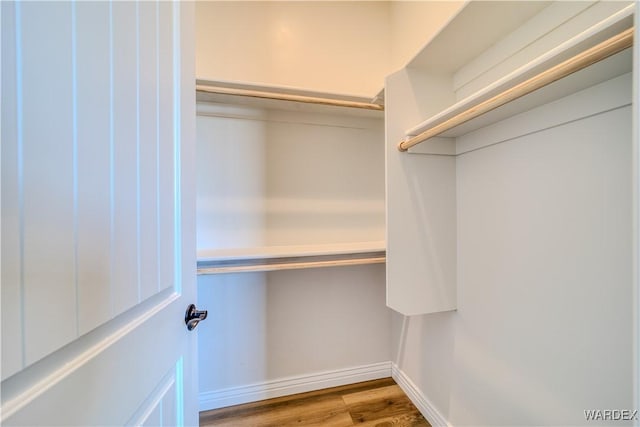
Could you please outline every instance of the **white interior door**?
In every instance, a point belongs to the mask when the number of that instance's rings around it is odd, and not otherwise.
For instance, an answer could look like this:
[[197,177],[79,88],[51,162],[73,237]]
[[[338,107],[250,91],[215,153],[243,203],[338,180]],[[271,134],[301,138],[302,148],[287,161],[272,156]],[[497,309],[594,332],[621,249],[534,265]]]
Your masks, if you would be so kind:
[[8,425],[191,425],[197,424],[197,367],[195,361],[195,332],[188,332],[184,320],[186,306],[195,301],[195,182],[193,178],[194,143],[193,4],[169,2],[2,2],[0,7],[2,32],[2,257],[2,391],[1,424]]

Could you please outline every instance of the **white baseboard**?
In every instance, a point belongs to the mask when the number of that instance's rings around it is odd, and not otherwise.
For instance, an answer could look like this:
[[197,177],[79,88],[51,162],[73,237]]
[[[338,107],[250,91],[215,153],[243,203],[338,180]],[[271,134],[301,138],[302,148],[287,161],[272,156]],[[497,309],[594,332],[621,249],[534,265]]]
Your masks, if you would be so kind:
[[432,426],[442,426],[451,427],[447,420],[432,403],[399,367],[395,363],[391,363],[392,377],[427,420]]
[[343,369],[306,374],[298,376],[282,378],[248,385],[203,392],[199,394],[199,407],[200,411],[210,410],[228,406],[258,401],[266,399],[328,388],[364,381],[389,377],[391,376],[391,362],[383,362]]

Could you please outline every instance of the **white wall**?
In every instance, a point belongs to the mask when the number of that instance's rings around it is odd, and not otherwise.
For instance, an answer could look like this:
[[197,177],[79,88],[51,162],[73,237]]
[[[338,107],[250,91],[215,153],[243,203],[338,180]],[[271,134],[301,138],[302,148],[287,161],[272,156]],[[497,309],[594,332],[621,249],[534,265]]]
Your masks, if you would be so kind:
[[207,1],[196,3],[196,76],[201,79],[239,81],[300,88],[323,92],[349,94],[372,98],[384,87],[384,77],[403,67],[465,2],[459,1],[313,1],[296,2],[274,1],[225,2]]
[[197,2],[196,7],[196,74],[198,78],[250,82],[302,88],[317,91],[358,95],[373,98],[383,87],[389,56],[389,37],[388,4],[384,2],[289,2],[270,1],[266,2]]
[[[384,265],[370,265],[261,273],[246,273],[199,277],[199,304],[208,308],[210,316],[199,328],[199,353],[201,410],[286,394],[368,379],[368,375],[351,377],[343,372],[386,362],[390,361],[390,313],[385,304]],[[282,384],[283,380],[288,387],[273,391],[274,384]],[[337,378],[338,383],[325,383],[328,377]],[[388,367],[385,374],[373,376],[381,377],[389,375]]]
[[328,115],[299,111],[282,111],[257,108],[202,103],[198,105],[197,131],[198,145],[198,249],[217,249],[274,245],[300,245],[384,241],[384,171],[383,122],[381,118],[339,116],[337,110]]

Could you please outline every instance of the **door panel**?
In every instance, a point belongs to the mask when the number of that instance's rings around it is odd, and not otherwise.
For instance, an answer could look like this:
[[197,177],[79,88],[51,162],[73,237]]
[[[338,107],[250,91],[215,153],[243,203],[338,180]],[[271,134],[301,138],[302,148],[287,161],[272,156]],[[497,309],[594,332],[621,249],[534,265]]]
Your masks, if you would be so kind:
[[[7,108],[6,105],[16,105],[17,98],[16,81],[16,67],[6,67],[4,61],[5,56],[15,58],[16,36],[14,26],[14,14],[11,5],[6,4],[0,7],[2,35],[1,36],[2,68],[1,72],[2,84],[0,92],[2,119],[0,126],[1,137],[1,169],[2,173],[1,186],[2,201],[1,205],[1,272],[0,301],[19,301],[22,293],[21,280],[21,236],[20,227],[21,223],[19,203],[6,203],[5,200],[18,200],[21,189],[17,178],[20,170],[18,161],[20,154],[17,143],[8,144],[4,141],[17,141],[17,128],[6,123],[17,123],[17,112],[15,108]],[[21,304],[4,304],[0,307],[1,343],[1,366],[0,371],[3,379],[19,370],[23,362]]]
[[139,79],[138,90],[139,98],[147,101],[138,105],[138,137],[140,141],[150,141],[139,145],[139,195],[140,203],[139,213],[140,259],[140,281],[139,298],[143,300],[156,293],[159,289],[158,274],[158,266],[163,260],[159,258],[158,248],[158,198],[159,188],[157,184],[158,174],[158,137],[157,132],[158,112],[161,107],[157,101],[157,60],[156,29],[157,9],[155,4],[143,2],[138,4],[139,26],[138,32],[139,46]]
[[[174,124],[173,112],[164,108],[159,108],[157,125],[158,133],[158,170],[163,172],[158,175],[158,184],[159,188],[158,199],[159,214],[158,219],[158,235],[159,259],[167,259],[173,256],[174,246],[174,235],[175,211],[170,208],[174,203],[176,179],[175,181],[174,135],[179,131]],[[157,29],[165,29],[157,33],[157,74],[159,87],[173,87],[175,76],[173,52],[174,48],[172,6],[170,2],[160,1],[157,7]],[[159,263],[159,291],[173,286],[173,278],[175,274],[174,263]],[[158,105],[172,105],[179,100],[173,100],[177,92],[168,91],[158,91]],[[195,108],[195,98],[193,94],[191,104],[186,103],[193,111]],[[189,95],[188,89],[184,88],[181,96]],[[193,82],[185,82],[191,89]],[[183,40],[183,45],[190,42]],[[195,111],[190,115],[195,118]]]
[[138,81],[137,58],[137,11],[135,2],[114,2],[111,6],[112,29],[119,29],[112,32],[113,80],[112,90],[113,94],[112,108],[113,132],[113,169],[120,172],[113,175],[113,224],[112,231],[113,235],[112,246],[114,257],[112,265],[112,313],[118,314],[133,306],[138,301],[139,285],[138,279],[139,269],[139,240],[138,228],[139,222],[137,197],[139,193],[138,167],[139,159],[138,154],[139,146],[137,136],[137,85]]
[[77,246],[78,320],[79,334],[86,333],[111,318],[111,306],[102,302],[110,300],[111,265],[112,261],[111,245],[103,242],[111,242],[111,166],[110,155],[111,139],[110,124],[111,120],[110,85],[96,82],[110,82],[110,29],[109,14],[109,4],[105,2],[87,3],[81,2],[76,5],[76,33],[83,37],[76,37],[76,58],[92,59],[84,60],[81,67],[76,67],[77,141],[92,141],[77,145],[77,176],[82,178],[77,180]]
[[75,312],[76,306],[74,246],[74,136],[74,111],[72,103],[73,77],[71,40],[72,36],[71,3],[24,3],[16,6],[16,24],[18,52],[18,146],[21,151],[20,180],[21,190],[20,208],[23,221],[20,227],[22,241],[21,254],[23,313],[21,317],[24,327],[24,364],[29,365],[77,336]]
[[195,334],[186,330],[183,311],[195,300],[194,187],[193,172],[194,97],[192,4],[161,2],[2,2],[2,387],[2,423],[19,425],[94,424],[196,424],[197,367],[190,362],[195,354]]

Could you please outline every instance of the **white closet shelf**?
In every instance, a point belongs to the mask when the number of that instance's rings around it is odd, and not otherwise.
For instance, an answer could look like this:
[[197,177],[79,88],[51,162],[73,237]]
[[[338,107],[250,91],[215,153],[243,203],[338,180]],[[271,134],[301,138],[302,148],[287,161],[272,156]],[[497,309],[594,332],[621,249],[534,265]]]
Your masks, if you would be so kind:
[[199,275],[246,272],[259,272],[296,269],[384,263],[386,259],[385,241],[373,241],[369,242],[346,243],[314,245],[271,246],[267,247],[199,250],[197,271]]
[[[633,26],[633,4],[620,12],[604,20],[520,67],[489,85],[425,120],[407,131],[405,141],[426,131],[441,125],[451,119],[468,111],[524,82],[556,66],[586,50],[603,42]],[[631,49],[627,49],[602,61],[552,83],[533,92],[443,132],[432,136],[449,137],[457,137],[541,105],[554,101],[570,94],[631,71],[632,67],[632,56]],[[432,53],[437,52],[439,46],[451,37],[444,34],[434,40],[435,47],[429,46],[424,50]],[[413,62],[422,63],[422,67],[429,67],[415,58]],[[421,152],[410,148],[408,152]]]
[[439,74],[453,74],[462,66],[489,48],[509,33],[515,30],[550,4],[550,1],[469,1],[449,21],[441,30],[432,37],[405,67]]
[[340,109],[340,114],[379,118],[384,116],[384,105],[380,102],[381,98],[377,95],[372,99],[359,96],[311,91],[302,89],[233,82],[196,79],[196,101],[201,102],[208,102],[228,104],[237,104],[260,108],[327,113],[336,113],[336,109]]

